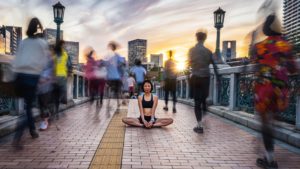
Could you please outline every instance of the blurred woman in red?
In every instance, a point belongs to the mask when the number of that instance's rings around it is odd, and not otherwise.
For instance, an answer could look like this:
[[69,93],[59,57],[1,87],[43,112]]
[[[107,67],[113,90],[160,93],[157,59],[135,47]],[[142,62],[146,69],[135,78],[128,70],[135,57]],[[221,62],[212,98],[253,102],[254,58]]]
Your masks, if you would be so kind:
[[266,39],[258,43],[254,46],[253,53],[254,62],[258,65],[258,70],[256,74],[257,78],[255,85],[255,108],[261,117],[262,125],[262,132],[264,145],[266,150],[265,157],[257,159],[257,165],[264,168],[268,167],[275,168],[279,168],[273,156],[274,149],[273,132],[271,122],[275,113],[281,112],[287,109],[289,92],[288,87],[288,77],[289,73],[295,73],[297,70],[295,60],[292,54],[292,47],[282,36],[279,23],[275,14],[271,14],[266,19],[263,26],[263,32],[267,37]]

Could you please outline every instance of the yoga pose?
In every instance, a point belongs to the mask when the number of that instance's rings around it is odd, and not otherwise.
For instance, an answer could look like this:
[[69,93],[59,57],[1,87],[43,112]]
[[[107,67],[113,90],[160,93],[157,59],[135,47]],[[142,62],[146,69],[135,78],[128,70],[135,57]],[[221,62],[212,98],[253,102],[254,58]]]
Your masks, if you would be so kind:
[[158,97],[153,95],[152,94],[151,92],[153,88],[151,81],[147,80],[146,79],[143,83],[142,87],[143,87],[144,94],[138,97],[138,102],[140,113],[140,117],[136,118],[129,117],[127,118],[123,118],[122,120],[125,124],[133,126],[149,128],[156,127],[166,126],[173,123],[173,119],[169,118],[156,118],[155,116],[155,112],[157,105],[158,101]]

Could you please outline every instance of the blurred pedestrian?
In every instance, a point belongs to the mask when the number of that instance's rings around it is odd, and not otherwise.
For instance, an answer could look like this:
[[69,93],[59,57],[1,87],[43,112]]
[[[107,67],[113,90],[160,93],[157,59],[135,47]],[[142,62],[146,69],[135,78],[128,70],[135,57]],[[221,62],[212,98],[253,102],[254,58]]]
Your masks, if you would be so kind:
[[48,128],[49,122],[48,120],[51,114],[52,116],[53,114],[54,107],[53,102],[54,98],[53,97],[53,92],[54,72],[54,63],[53,56],[54,48],[50,46],[50,51],[53,53],[49,53],[49,61],[46,67],[42,72],[39,79],[37,91],[39,107],[40,109],[41,120],[39,128],[42,132]]
[[129,98],[132,98],[134,95],[135,88],[136,82],[133,76],[135,76],[131,74],[131,72],[127,80],[128,85],[129,89]]
[[168,111],[168,103],[169,93],[171,93],[173,100],[173,113],[176,113],[176,100],[177,102],[176,95],[176,84],[177,84],[176,80],[177,76],[176,65],[175,61],[173,58],[173,51],[171,50],[167,53],[169,53],[169,59],[165,62],[164,73],[164,82],[165,100],[165,106],[163,109],[166,111]]
[[285,110],[288,106],[289,91],[288,86],[288,74],[297,72],[297,67],[292,52],[292,46],[283,38],[278,18],[274,13],[266,17],[263,27],[263,32],[267,37],[266,39],[256,44],[253,49],[253,53],[254,63],[258,63],[258,69],[256,73],[257,78],[256,80],[254,89],[255,93],[255,108],[261,117],[262,127],[261,129],[266,152],[263,158],[258,158],[256,162],[258,166],[265,168],[279,168],[274,158],[274,149],[273,130],[272,123],[274,115]]
[[98,93],[100,97],[100,100],[97,101],[97,105],[98,105],[102,106],[103,104],[104,89],[105,87],[107,75],[107,69],[105,63],[103,59],[101,59],[97,61],[97,68],[95,74],[96,72],[96,77],[98,81]]
[[59,119],[59,107],[60,103],[67,104],[67,76],[71,76],[72,70],[72,64],[71,59],[64,48],[65,41],[61,40],[55,45],[54,51],[54,55],[55,71],[54,69],[55,74],[54,91],[53,95],[55,100],[54,99],[55,105],[55,113],[56,119]]
[[14,144],[19,147],[22,135],[27,123],[32,138],[38,138],[39,134],[37,133],[32,112],[32,107],[33,101],[36,97],[36,90],[40,75],[47,65],[49,61],[49,51],[47,42],[35,34],[43,32],[43,27],[38,18],[32,18],[29,23],[26,33],[28,37],[20,42],[15,59],[13,62],[13,68],[16,75],[16,88],[18,91],[17,93],[24,99],[26,106],[26,113],[27,119],[26,121],[20,120],[19,125],[20,128],[15,135]]
[[[99,77],[98,73],[99,74],[102,72],[98,72],[98,63],[95,59],[94,57],[94,53],[95,53],[93,48],[89,47],[86,52],[86,58],[87,62],[85,68],[85,75],[88,81],[88,85],[90,97],[90,102],[92,105],[94,101],[97,96],[98,96],[99,92],[99,81],[97,77],[98,75]],[[97,74],[97,76],[95,75]]]
[[207,35],[206,31],[201,30],[196,33],[196,37],[198,42],[194,47],[189,50],[188,60],[188,64],[191,68],[191,73],[190,88],[191,86],[193,92],[194,104],[195,104],[194,109],[197,121],[197,125],[193,130],[197,133],[203,133],[203,125],[202,123],[203,115],[205,115],[207,110],[206,98],[207,98],[209,93],[210,75],[210,69],[208,65],[213,64],[214,69],[217,80],[219,76],[217,71],[217,67],[214,62],[212,53],[209,49],[204,46],[204,43],[207,37]]
[[[117,43],[112,41],[108,45],[108,47],[111,53],[111,56],[108,58],[107,63],[107,78],[108,84],[110,88],[113,92],[115,97],[117,100],[117,107],[119,108],[120,105],[119,100],[121,96],[122,78],[122,76],[124,75],[123,68],[124,64],[125,66],[125,61],[124,57],[123,57],[116,52],[116,51],[119,47],[119,43],[118,45]],[[109,102],[108,105],[109,107]]]
[[142,90],[143,90],[143,86],[142,85],[145,79],[146,75],[146,71],[144,67],[142,66],[141,61],[142,60],[136,59],[135,62],[135,66],[132,67],[130,71],[130,73],[132,73],[134,75],[136,83],[137,83],[137,93],[139,96]]

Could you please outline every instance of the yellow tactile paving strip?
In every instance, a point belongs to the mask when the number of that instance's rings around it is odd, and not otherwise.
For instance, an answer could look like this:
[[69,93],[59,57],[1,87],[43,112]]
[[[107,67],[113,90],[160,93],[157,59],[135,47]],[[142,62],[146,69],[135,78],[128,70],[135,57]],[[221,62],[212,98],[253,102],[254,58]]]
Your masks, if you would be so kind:
[[124,144],[125,129],[125,125],[122,122],[122,118],[127,116],[127,108],[124,107],[124,108],[117,110],[107,128],[96,151],[89,169],[119,169],[121,168],[122,156]]

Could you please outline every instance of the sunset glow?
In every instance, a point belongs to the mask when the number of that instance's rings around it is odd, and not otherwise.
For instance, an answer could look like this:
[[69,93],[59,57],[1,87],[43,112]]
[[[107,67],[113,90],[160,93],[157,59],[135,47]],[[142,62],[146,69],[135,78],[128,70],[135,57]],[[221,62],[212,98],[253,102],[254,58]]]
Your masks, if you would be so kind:
[[[147,56],[154,54],[163,53],[166,61],[165,51],[170,50],[174,50],[176,54],[174,59],[179,60],[186,59],[188,50],[196,44],[195,34],[198,29],[203,28],[207,30],[208,36],[205,45],[213,51],[215,50],[216,36],[216,30],[214,27],[213,12],[220,7],[226,11],[225,17],[224,26],[221,30],[221,49],[223,40],[237,40],[237,57],[242,57],[247,56],[248,52],[249,41],[247,41],[247,35],[256,28],[257,14],[256,12],[262,2],[261,0],[244,1],[238,0],[228,0],[224,1],[214,0],[147,0],[107,1],[61,0],[60,2],[66,7],[64,21],[61,26],[65,40],[80,42],[80,53],[79,62],[84,62],[82,51],[87,46],[92,46],[95,50],[99,58],[105,56],[107,52],[106,46],[109,41],[114,40],[120,43],[122,47],[118,52],[127,58],[128,52],[128,41],[136,39],[147,39]],[[8,1],[4,0],[0,0],[0,8],[1,24],[5,25],[22,26],[24,37],[28,20],[34,16],[38,16],[45,28],[56,28],[56,24],[53,21],[53,16],[52,5],[57,2],[52,0],[43,1],[29,0],[25,1],[15,0]]]

